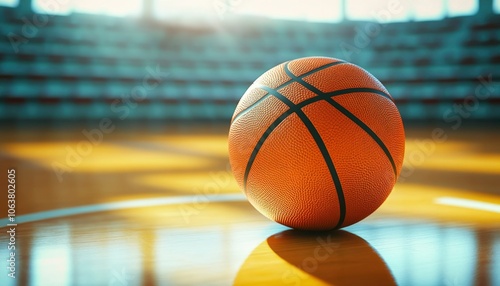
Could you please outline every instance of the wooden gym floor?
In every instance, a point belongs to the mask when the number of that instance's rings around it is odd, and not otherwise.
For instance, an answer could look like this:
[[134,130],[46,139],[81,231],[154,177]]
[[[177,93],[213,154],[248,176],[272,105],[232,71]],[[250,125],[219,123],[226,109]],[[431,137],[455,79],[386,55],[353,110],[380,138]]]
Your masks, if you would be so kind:
[[[227,126],[153,126],[146,124],[126,127],[118,125],[111,133],[94,134],[92,145],[81,133],[99,126],[89,123],[85,125],[55,126],[9,126],[0,132],[0,180],[2,188],[0,254],[2,262],[0,285],[325,285],[500,285],[500,125],[464,127],[455,130],[443,125],[445,140],[432,140],[434,126],[406,127],[407,145],[405,168],[392,194],[380,209],[362,222],[339,231],[324,233],[304,233],[291,230],[266,219],[247,203],[228,170],[226,143]],[[16,191],[15,222],[7,221],[7,171],[15,168]],[[9,242],[8,223],[15,223],[15,279],[8,277]]]

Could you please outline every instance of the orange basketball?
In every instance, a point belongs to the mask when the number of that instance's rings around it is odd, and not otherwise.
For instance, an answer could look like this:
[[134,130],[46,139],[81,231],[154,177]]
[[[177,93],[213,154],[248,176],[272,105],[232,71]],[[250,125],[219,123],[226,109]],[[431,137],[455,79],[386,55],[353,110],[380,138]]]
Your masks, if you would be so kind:
[[229,133],[229,156],[233,174],[252,205],[265,216],[279,223],[296,229],[313,230],[326,230],[344,227],[360,221],[376,210],[390,194],[400,172],[404,154],[404,131],[401,117],[393,100],[384,86],[372,75],[358,66],[338,59],[323,57],[306,57],[286,62],[267,71],[250,86],[239,102],[233,116]]

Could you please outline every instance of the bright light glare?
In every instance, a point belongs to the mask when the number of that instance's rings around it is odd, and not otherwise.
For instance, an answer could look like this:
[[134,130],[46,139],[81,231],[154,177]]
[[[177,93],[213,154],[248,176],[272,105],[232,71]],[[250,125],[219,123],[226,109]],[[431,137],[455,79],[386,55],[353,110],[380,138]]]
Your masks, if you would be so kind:
[[326,2],[326,4],[324,0],[310,0],[306,2],[310,5],[306,10],[306,20],[310,21],[333,22],[339,22],[342,18],[342,5],[340,0],[331,0]]
[[70,242],[71,230],[69,224],[63,224],[58,226],[57,241],[55,244],[52,238],[53,234],[53,229],[40,227],[35,230],[33,237],[31,253],[29,253],[30,268],[29,279],[30,285],[41,285],[40,281],[45,281],[49,285],[72,285],[71,276],[72,270]]
[[320,22],[339,22],[342,18],[341,0],[333,0],[326,2],[322,0],[311,0],[306,2],[299,0],[276,0],[272,1],[260,0],[255,0],[253,1],[235,1],[235,3],[242,2],[232,6],[231,8],[234,13],[243,14],[255,15],[278,19],[283,19],[300,20]]
[[[188,19],[193,22],[201,22],[205,19],[213,20],[217,18],[221,19],[241,15],[255,15],[269,18],[319,22],[338,22],[345,18],[353,20],[365,20],[381,22],[402,22],[412,20],[438,20],[448,16],[474,15],[478,9],[478,0],[444,0],[440,1],[430,0],[413,1],[409,0],[375,0],[371,1],[355,0],[344,1],[340,0],[311,0],[307,1],[295,0],[180,0],[173,1],[167,0],[154,0],[154,14],[156,18],[169,21],[176,21],[182,19]],[[86,0],[60,0],[56,1],[38,0],[33,0],[33,7],[35,12],[51,14],[68,14],[76,12],[117,16],[141,15],[144,0]],[[9,6],[16,6],[19,0],[0,0],[0,5]],[[494,0],[494,9],[496,13],[500,13],[500,0]],[[343,15],[343,3],[345,3],[346,16]]]
[[444,1],[426,0],[416,1],[412,2],[413,7],[414,19],[417,20],[436,20],[444,18],[446,12],[445,5]]
[[410,19],[412,3],[407,0],[376,0],[372,1],[354,0],[346,1],[346,18],[352,20],[366,20],[384,23],[389,22],[402,22],[407,21]]
[[500,213],[500,205],[498,204],[486,202],[477,201],[473,200],[457,198],[449,197],[443,197],[436,199],[436,203],[444,205],[447,205],[460,207],[480,210],[485,211],[493,212],[496,213]]
[[37,13],[66,15],[74,12],[94,14],[100,14],[116,16],[137,16],[141,14],[143,0],[129,0],[125,1],[117,0],[107,0],[103,1],[99,0],[77,0],[69,1],[71,0],[57,1],[33,0],[33,10]]
[[0,6],[16,7],[18,4],[19,0],[0,0]]
[[388,3],[393,1],[379,0],[372,1],[356,0],[352,0],[350,1],[346,1],[346,10],[347,18],[353,20],[363,20],[376,18],[379,14],[381,15],[386,13],[393,14],[388,11],[388,6],[387,8]]
[[34,0],[32,4],[32,9],[33,7],[34,12],[39,13],[46,14],[67,15],[71,13],[71,3],[68,1],[63,2],[55,1],[50,1]]
[[173,20],[181,18],[191,18],[204,17],[202,18],[211,17],[216,17],[217,12],[216,7],[220,7],[220,2],[224,2],[226,0],[186,0],[180,1],[160,0],[156,0],[154,9],[155,17],[162,19],[169,20]]
[[73,12],[79,12],[97,14],[103,14],[115,16],[120,16],[139,15],[142,9],[142,0],[129,0],[125,1],[117,0],[92,0],[90,1],[80,0],[73,2]]
[[475,14],[478,10],[478,1],[476,0],[448,0],[448,15],[451,16],[456,16],[471,15]]
[[500,0],[494,0],[493,8],[495,13],[500,14]]

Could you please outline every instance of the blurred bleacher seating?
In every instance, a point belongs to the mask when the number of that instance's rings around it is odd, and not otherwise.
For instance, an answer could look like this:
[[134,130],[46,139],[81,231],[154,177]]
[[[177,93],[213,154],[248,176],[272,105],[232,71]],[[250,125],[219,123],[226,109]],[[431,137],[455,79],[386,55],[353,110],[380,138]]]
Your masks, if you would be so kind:
[[[68,16],[48,16],[48,22],[15,51],[9,41],[9,33],[23,35],[23,23],[14,12],[14,8],[0,7],[0,115],[0,119],[96,119],[104,117],[119,118],[125,114],[112,109],[112,105],[127,104],[119,101],[123,96],[133,102],[126,119],[180,119],[225,120],[230,118],[237,102],[246,89],[260,74],[277,64],[295,58],[314,55],[346,58],[341,43],[354,45],[355,28],[362,28],[370,22],[350,21],[334,24],[268,20],[254,17],[235,19],[197,27],[161,23],[136,19],[82,14],[72,14]],[[405,120],[441,119],[445,110],[462,103],[467,96],[473,96],[480,82],[477,77],[491,75],[497,84],[500,80],[500,14],[483,17],[472,16],[448,18],[441,21],[388,23],[381,26],[379,35],[371,38],[369,44],[351,55],[350,61],[370,71],[384,83],[395,99]],[[480,104],[471,117],[488,119],[500,118],[500,86]],[[162,79],[148,83],[157,86],[147,92],[143,100],[138,101],[130,98],[131,93],[138,92],[149,69],[162,71]]]

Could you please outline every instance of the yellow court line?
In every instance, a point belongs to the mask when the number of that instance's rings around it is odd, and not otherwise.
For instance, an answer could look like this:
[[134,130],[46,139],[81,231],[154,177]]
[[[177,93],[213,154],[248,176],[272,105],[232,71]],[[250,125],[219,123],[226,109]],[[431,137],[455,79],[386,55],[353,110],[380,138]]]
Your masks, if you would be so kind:
[[[11,222],[6,218],[0,220],[0,225],[4,226],[13,223],[19,224],[40,221],[50,219],[67,217],[77,215],[101,212],[135,208],[170,205],[184,204],[193,202],[201,196],[199,195],[194,195],[190,196],[169,197],[142,199],[109,203],[105,203],[90,205],[68,208],[59,209],[15,216],[15,222]],[[241,193],[239,194],[229,194],[207,195],[203,195],[203,199],[205,199],[209,202],[215,202],[246,201],[245,195]]]

